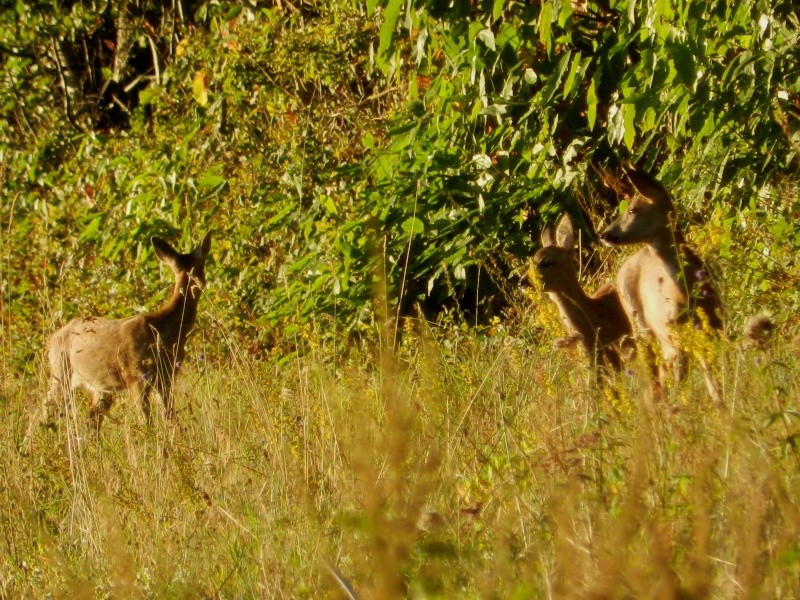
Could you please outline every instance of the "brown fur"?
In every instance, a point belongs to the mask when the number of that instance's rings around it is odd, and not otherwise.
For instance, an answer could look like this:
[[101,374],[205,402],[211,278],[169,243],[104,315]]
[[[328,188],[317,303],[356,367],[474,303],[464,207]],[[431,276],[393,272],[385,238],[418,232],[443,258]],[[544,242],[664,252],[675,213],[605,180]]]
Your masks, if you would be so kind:
[[562,346],[572,342],[580,342],[593,363],[620,371],[623,363],[620,351],[620,345],[623,339],[632,335],[631,326],[614,286],[607,284],[598,289],[592,296],[588,296],[580,285],[574,265],[574,234],[570,218],[565,213],[559,221],[555,233],[549,223],[542,232],[542,248],[534,256],[533,260],[542,280],[545,292],[558,307],[565,326],[573,335],[560,342]]
[[150,421],[149,396],[153,389],[161,396],[167,416],[171,416],[172,406],[171,391],[174,379],[184,358],[184,346],[195,322],[199,298],[205,282],[204,265],[210,250],[211,237],[209,232],[200,245],[188,254],[179,254],[166,242],[155,236],[152,241],[157,257],[171,268],[175,277],[175,286],[171,297],[163,307],[149,313],[122,319],[95,317],[74,319],[52,334],[46,347],[51,374],[48,401],[63,399],[73,390],[84,386],[94,400],[92,415],[98,429],[113,400],[113,394],[128,389],[138,397],[146,417]]
[[[683,241],[673,224],[674,206],[669,193],[656,179],[639,170],[629,168],[628,175],[636,190],[625,213],[615,220],[600,236],[608,246],[640,244],[644,246],[624,262],[617,275],[617,285],[626,311],[631,321],[645,334],[654,336],[659,342],[665,364],[676,364],[679,379],[685,375],[685,361],[672,328],[690,319],[699,325],[703,320],[712,330],[720,330],[722,326],[720,299],[710,279],[706,265]],[[708,366],[704,365],[709,391],[715,401],[719,401],[719,391]]]

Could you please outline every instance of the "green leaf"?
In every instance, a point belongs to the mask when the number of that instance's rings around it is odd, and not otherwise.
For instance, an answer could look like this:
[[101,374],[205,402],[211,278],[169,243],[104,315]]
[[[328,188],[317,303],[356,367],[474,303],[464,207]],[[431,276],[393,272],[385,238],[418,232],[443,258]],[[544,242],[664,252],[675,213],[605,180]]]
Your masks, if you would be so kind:
[[551,51],[551,30],[553,18],[553,9],[552,2],[546,1],[542,3],[541,12],[539,18],[539,37],[541,42],[545,47],[548,53]]
[[79,238],[79,242],[83,243],[84,242],[96,239],[99,231],[101,223],[105,220],[103,215],[96,215],[83,230]]
[[230,21],[234,19],[240,15],[242,11],[242,6],[237,4],[231,7],[225,16],[225,20]]
[[222,186],[226,183],[226,179],[220,175],[212,174],[208,174],[200,178],[197,183],[199,188],[205,190]]
[[550,77],[541,93],[542,100],[543,104],[548,104],[553,98],[563,77],[571,57],[571,51],[567,51],[561,58],[554,72]]
[[619,107],[623,110],[624,120],[624,133],[623,140],[628,149],[632,151],[635,140],[636,132],[635,127],[636,107],[632,104],[624,104]]
[[419,218],[415,217],[410,217],[403,222],[402,227],[403,231],[408,235],[417,235],[422,234],[425,230],[424,224]]
[[331,197],[326,195],[322,200],[322,205],[325,210],[330,214],[334,216],[338,214],[338,209],[337,211],[336,205]]
[[597,89],[602,71],[601,67],[598,67],[590,83],[587,93],[587,120],[590,130],[594,130],[597,116],[597,106],[598,104]]
[[696,73],[694,56],[689,48],[682,44],[671,44],[670,49],[671,59],[680,81],[688,87],[692,87],[696,79]]
[[201,70],[196,73],[193,79],[192,90],[193,96],[196,102],[202,106],[206,106],[208,103],[208,90],[207,77],[205,72]]
[[312,284],[311,289],[312,292],[317,292],[325,286],[329,279],[329,274],[322,274],[317,277]]
[[384,11],[384,21],[380,29],[379,42],[376,58],[378,66],[385,72],[388,60],[388,55],[398,19],[403,2],[403,0],[390,0]]
[[496,51],[495,38],[494,34],[492,30],[487,28],[480,31],[477,35],[477,39],[481,41],[487,48],[493,51]]
[[500,104],[492,104],[481,110],[480,114],[498,117],[505,115],[507,111],[506,105]]
[[636,10],[637,0],[628,0],[628,20],[632,23],[636,23]]
[[624,138],[625,131],[624,112],[620,106],[613,104],[609,110],[609,117],[607,125],[609,140],[612,144],[620,143]]
[[506,0],[494,0],[492,12],[492,18],[494,22],[502,16],[503,8]]
[[375,140],[373,136],[368,131],[362,138],[362,146],[366,149],[372,150],[375,146]]
[[515,50],[517,49],[522,41],[519,32],[517,28],[507,23],[501,25],[495,40],[496,46],[503,49],[508,46]]
[[581,55],[578,53],[571,59],[570,70],[565,81],[562,96],[565,100],[570,95],[581,61]]

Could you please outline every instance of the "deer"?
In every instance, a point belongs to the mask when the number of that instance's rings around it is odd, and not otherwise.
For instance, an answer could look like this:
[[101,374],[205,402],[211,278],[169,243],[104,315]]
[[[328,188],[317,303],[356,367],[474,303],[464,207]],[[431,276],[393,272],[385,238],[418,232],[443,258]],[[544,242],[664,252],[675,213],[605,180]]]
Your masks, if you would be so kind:
[[98,432],[104,417],[111,407],[115,393],[127,391],[137,396],[147,423],[151,425],[150,396],[154,389],[161,398],[167,419],[172,417],[172,386],[184,358],[185,343],[195,324],[200,296],[205,286],[204,266],[211,248],[211,235],[209,231],[198,246],[186,254],[179,253],[167,242],[158,237],[151,237],[156,258],[171,268],[176,281],[171,296],[162,307],[147,313],[120,319],[97,317],[75,318],[53,333],[47,343],[46,349],[50,372],[48,406],[58,399],[62,401],[79,388],[87,389],[93,401],[89,416]]
[[[687,362],[685,353],[681,349],[674,327],[691,321],[697,328],[720,332],[723,326],[720,297],[710,278],[706,264],[686,243],[682,234],[675,226],[675,208],[671,195],[655,177],[627,164],[624,168],[635,191],[625,211],[600,234],[601,241],[610,246],[638,245],[643,246],[624,261],[617,274],[616,282],[624,308],[630,320],[646,337],[655,338],[661,348],[663,363],[656,369],[655,358],[650,350],[651,369],[657,374],[656,393],[659,397],[663,393],[668,369],[673,368],[679,381],[686,377]],[[718,382],[706,360],[700,360],[708,390],[714,404],[722,405]]]
[[623,366],[623,346],[628,344],[632,334],[632,328],[617,291],[613,285],[605,284],[589,297],[581,286],[573,263],[574,255],[574,229],[569,215],[565,213],[559,220],[555,228],[549,222],[541,232],[542,248],[535,253],[533,261],[543,284],[543,289],[558,308],[565,327],[572,335],[557,341],[557,346],[564,347],[580,343],[594,365],[619,372]]

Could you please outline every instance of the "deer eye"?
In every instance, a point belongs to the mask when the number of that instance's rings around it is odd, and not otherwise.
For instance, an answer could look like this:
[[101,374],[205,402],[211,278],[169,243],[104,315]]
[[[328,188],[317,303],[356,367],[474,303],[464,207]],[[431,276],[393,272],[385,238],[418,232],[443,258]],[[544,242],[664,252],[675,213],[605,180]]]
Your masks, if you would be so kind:
[[628,214],[634,216],[632,215],[636,215],[638,212],[638,207],[632,207],[628,209]]

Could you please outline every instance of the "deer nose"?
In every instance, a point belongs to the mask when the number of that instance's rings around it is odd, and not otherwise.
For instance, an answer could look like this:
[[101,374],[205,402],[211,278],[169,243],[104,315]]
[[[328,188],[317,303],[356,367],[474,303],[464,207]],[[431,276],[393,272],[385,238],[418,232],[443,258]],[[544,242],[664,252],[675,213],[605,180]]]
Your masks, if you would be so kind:
[[618,236],[610,229],[612,228],[608,228],[599,234],[599,236],[602,243],[607,246],[612,246],[618,244]]

